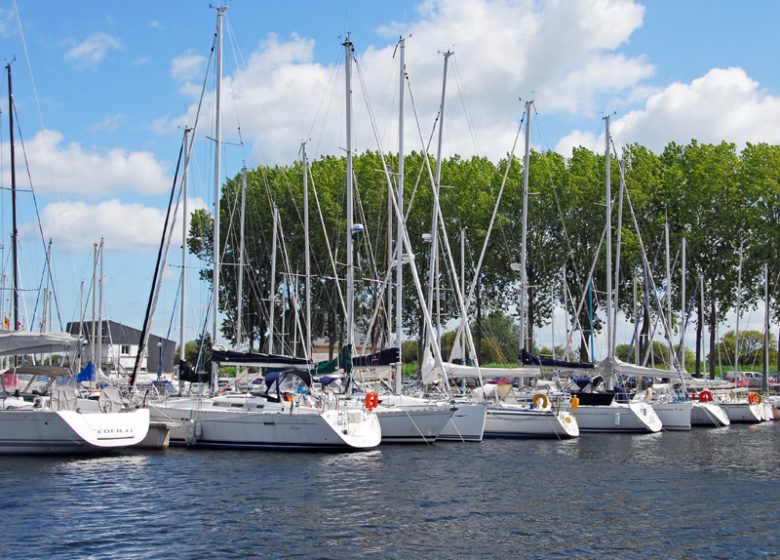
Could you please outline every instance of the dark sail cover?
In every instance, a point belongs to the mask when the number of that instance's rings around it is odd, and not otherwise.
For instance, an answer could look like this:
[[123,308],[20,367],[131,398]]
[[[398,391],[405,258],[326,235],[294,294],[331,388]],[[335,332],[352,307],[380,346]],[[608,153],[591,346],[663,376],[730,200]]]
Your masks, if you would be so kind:
[[299,358],[290,356],[260,353],[243,352],[228,350],[212,350],[212,354],[211,361],[223,364],[237,364],[260,367],[285,368],[301,368],[306,369],[313,366],[313,362],[304,358]]
[[573,362],[548,358],[544,358],[533,354],[524,349],[520,352],[520,360],[525,365],[533,365],[545,367],[556,367],[570,369],[594,369],[594,364],[590,362]]
[[344,345],[335,359],[318,362],[315,366],[315,374],[328,374],[333,373],[339,369],[343,369],[346,373],[350,373],[353,367],[352,350],[351,345]]
[[398,348],[393,347],[370,354],[353,357],[353,363],[354,367],[362,367],[367,368],[371,367],[386,366],[400,362],[400,353]]
[[179,371],[179,381],[184,381],[192,383],[206,383],[210,384],[211,381],[209,373],[199,373],[194,371],[185,361],[180,360],[178,361]]

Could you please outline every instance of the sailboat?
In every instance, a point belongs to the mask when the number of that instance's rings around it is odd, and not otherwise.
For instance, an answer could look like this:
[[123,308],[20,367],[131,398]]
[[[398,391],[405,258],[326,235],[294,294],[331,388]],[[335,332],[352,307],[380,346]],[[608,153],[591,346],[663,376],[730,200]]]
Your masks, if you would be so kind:
[[625,389],[614,386],[622,365],[614,357],[612,298],[612,263],[611,230],[612,208],[610,166],[611,160],[609,124],[609,115],[605,119],[605,130],[606,148],[605,152],[606,224],[606,285],[607,291],[606,306],[608,357],[599,364],[600,375],[576,381],[580,390],[573,393],[578,399],[579,405],[575,412],[581,432],[609,432],[642,433],[659,432],[662,428],[662,422],[650,404],[642,401],[630,400]]
[[[357,406],[353,401],[312,394],[313,381],[311,375],[312,363],[309,359],[249,352],[226,351],[216,348],[212,351],[211,370],[212,397],[177,397],[149,405],[154,419],[178,422],[182,425],[171,432],[171,443],[195,447],[241,449],[289,449],[312,450],[332,449],[345,450],[374,448],[380,443],[381,431],[377,416],[369,407]],[[222,65],[222,25],[226,7],[217,7],[216,70],[215,193],[215,205],[213,265],[212,319],[215,336],[218,331],[220,252],[219,248],[220,148],[221,139],[220,100]],[[245,394],[216,395],[218,365],[224,363],[283,370],[275,375],[265,375],[266,391],[261,395]]]
[[[143,441],[149,429],[149,410],[127,408],[107,389],[102,391],[98,401],[83,398],[72,383],[63,385],[59,382],[73,380],[74,373],[62,366],[20,364],[2,375],[13,378],[22,388],[17,397],[5,395],[0,400],[0,454],[36,454],[91,453],[134,446]],[[0,333],[0,357],[18,357],[38,354],[65,353],[73,361],[82,344],[82,340],[66,333],[36,333],[11,331]]]
[[[392,395],[377,395],[375,410],[380,424],[383,443],[434,443],[453,415],[457,408],[436,403],[416,401]],[[351,131],[352,121],[352,88],[351,84],[353,45],[348,35],[343,45],[345,49],[346,109],[346,189],[347,209],[346,253],[347,265],[346,298],[346,332],[347,336],[346,351],[340,365],[344,369],[346,376],[346,396],[353,396],[353,367],[375,363],[382,356],[368,356],[352,358],[352,350],[354,346],[354,259],[353,240],[362,233],[363,229],[360,225],[354,223],[353,205],[352,148]],[[399,348],[384,350],[390,358],[381,360],[387,363],[400,363]],[[399,220],[399,228],[403,227],[402,221]]]
[[[97,402],[83,398],[75,387],[75,377],[72,371],[60,366],[23,363],[24,359],[37,354],[65,353],[73,365],[77,353],[81,350],[81,339],[65,333],[34,333],[15,330],[0,332],[0,357],[14,357],[13,366],[0,377],[0,454],[29,454],[86,453],[132,446],[141,442],[147,434],[149,427],[149,412],[145,410],[131,410],[124,407],[110,391],[104,389]],[[19,285],[17,249],[18,245],[14,132],[14,100],[12,87],[11,64],[7,63],[11,160],[13,283],[12,309],[14,329],[18,329],[18,299]],[[13,394],[9,394],[6,378],[17,386]],[[62,380],[74,382],[70,385],[55,383]]]
[[[472,401],[486,406],[484,438],[573,438],[579,435],[577,420],[568,408],[568,400],[551,399],[545,394],[540,395],[539,402],[525,404],[507,402],[496,385],[482,383],[483,377],[495,377],[517,379],[540,377],[540,369],[532,367],[504,368],[485,368],[478,365],[470,365],[466,363],[442,362],[438,366],[428,352],[423,361],[422,373],[423,383],[432,383],[439,374],[446,379],[478,379],[481,386],[474,394]],[[532,101],[526,102],[526,149],[524,171],[524,188],[527,196],[530,153],[530,116]],[[473,350],[473,346],[465,319],[465,306],[461,311],[464,318],[461,327]],[[434,217],[438,217],[438,196],[434,196]],[[463,356],[460,362],[467,362]],[[435,260],[432,253],[431,263]],[[483,254],[487,243],[486,239]]]

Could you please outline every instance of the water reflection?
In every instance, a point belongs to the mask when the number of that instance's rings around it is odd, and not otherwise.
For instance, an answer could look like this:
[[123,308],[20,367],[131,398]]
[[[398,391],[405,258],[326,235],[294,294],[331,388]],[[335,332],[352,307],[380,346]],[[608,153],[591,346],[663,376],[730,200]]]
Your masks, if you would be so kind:
[[3,489],[14,489],[0,494],[0,508],[7,514],[0,537],[0,557],[29,558],[29,543],[15,537],[39,526],[47,529],[36,536],[36,554],[42,557],[187,558],[305,557],[350,558],[371,554],[389,558],[433,557],[471,558],[489,553],[496,558],[558,558],[581,557],[633,558],[740,558],[777,555],[780,543],[771,528],[780,514],[777,494],[780,423],[635,436],[590,433],[569,441],[486,441],[480,444],[439,444],[432,446],[385,446],[370,452],[335,454],[171,450],[151,453],[137,452],[85,458],[5,458],[0,474]]

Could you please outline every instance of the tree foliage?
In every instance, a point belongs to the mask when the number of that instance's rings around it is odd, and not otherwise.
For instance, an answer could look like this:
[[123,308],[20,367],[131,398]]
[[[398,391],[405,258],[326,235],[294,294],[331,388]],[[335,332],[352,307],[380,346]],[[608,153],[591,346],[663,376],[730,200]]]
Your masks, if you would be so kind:
[[[746,308],[761,298],[760,275],[763,263],[770,263],[772,315],[779,320],[777,279],[780,267],[780,146],[750,144],[739,154],[733,144],[700,144],[693,139],[687,146],[671,143],[658,155],[639,145],[627,145],[612,166],[613,232],[621,231],[621,254],[616,303],[625,314],[639,321],[641,353],[647,353],[653,331],[657,341],[666,321],[666,298],[672,298],[674,336],[679,339],[682,303],[691,314],[700,339],[705,324],[713,335],[717,324],[739,299]],[[574,342],[584,359],[590,336],[604,329],[605,251],[602,241],[605,224],[604,156],[579,146],[568,160],[557,153],[532,151],[530,161],[530,196],[527,210],[522,205],[522,163],[514,157],[494,163],[485,158],[453,156],[442,161],[441,204],[447,238],[440,243],[438,282],[442,296],[434,305],[434,320],[449,327],[460,318],[454,295],[455,281],[445,249],[448,244],[460,286],[460,231],[466,231],[465,280],[468,294],[507,164],[507,182],[478,281],[477,297],[468,311],[482,359],[489,361],[514,361],[519,343],[511,318],[517,311],[520,275],[509,265],[520,262],[522,214],[527,211],[528,331],[549,324],[554,306],[560,306],[565,290]],[[267,348],[270,316],[273,305],[275,351],[301,354],[304,289],[303,168],[299,162],[286,166],[261,166],[247,173],[244,291],[238,302],[240,174],[225,182],[220,207],[222,262],[220,284],[221,331],[235,342],[237,317],[241,312],[243,337],[253,349]],[[396,312],[382,286],[386,276],[394,284],[395,233],[388,226],[388,185],[380,153],[366,152],[354,157],[355,221],[365,227],[355,246],[357,344],[369,347],[387,346],[393,341],[388,317]],[[312,333],[336,347],[344,341],[345,213],[345,158],[326,155],[310,163],[309,185]],[[429,171],[435,163],[418,152],[405,158],[407,228],[425,296],[428,290],[429,245],[422,235],[431,233],[433,194]],[[192,214],[188,247],[203,263],[202,278],[211,282],[212,218],[204,209]],[[407,338],[419,339],[423,333],[422,304],[405,265],[402,324]],[[682,283],[680,246],[684,237],[687,242],[686,302],[681,302]],[[669,224],[672,270],[671,284],[665,280],[665,224]],[[275,279],[271,280],[274,205],[279,213]],[[592,310],[587,301],[588,275],[595,261]],[[622,166],[625,185],[621,225],[618,221]],[[384,158],[394,182],[397,158],[391,155]],[[634,283],[640,287],[638,305],[632,295]],[[686,359],[699,365],[704,355]],[[489,330],[501,331],[501,343]],[[582,300],[579,316],[573,313]]]

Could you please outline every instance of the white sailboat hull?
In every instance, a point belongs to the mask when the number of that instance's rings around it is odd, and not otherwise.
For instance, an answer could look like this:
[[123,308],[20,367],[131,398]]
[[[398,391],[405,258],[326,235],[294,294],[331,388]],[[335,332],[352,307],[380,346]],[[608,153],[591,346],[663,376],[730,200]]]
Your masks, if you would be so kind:
[[[402,406],[408,409],[412,408],[427,409],[433,406],[449,409],[458,408],[451,415],[449,419],[439,433],[436,441],[478,442],[482,441],[485,425],[486,405],[467,401],[454,403],[450,400],[425,398],[407,395],[381,395],[379,404],[388,407]],[[383,438],[392,428],[388,425],[383,431]]]
[[439,435],[455,412],[455,407],[432,406],[426,407],[385,407],[381,405],[375,410],[380,423],[382,443],[432,443],[436,441]]
[[[342,406],[325,410],[284,404],[274,406],[269,404],[269,411],[248,405],[233,408],[215,405],[215,399],[172,399],[166,402],[150,405],[153,420],[181,423],[171,431],[171,444],[205,448],[248,449],[342,450],[373,448],[380,443],[381,433],[377,415],[362,408]],[[235,404],[251,402],[251,398],[235,399]]]
[[45,409],[0,410],[0,454],[28,454],[86,453],[109,449],[116,449],[136,445],[144,439],[149,429],[149,411],[145,409],[114,413],[85,413],[69,410],[57,411]]
[[487,406],[483,404],[471,403],[457,403],[457,409],[453,414],[439,435],[437,441],[470,442],[479,442],[483,440],[486,422]]
[[502,404],[498,406],[488,406],[484,433],[486,438],[571,438],[578,437],[580,431],[577,419],[570,413],[566,411],[555,411],[548,409],[532,409],[525,407]]
[[692,424],[692,401],[684,401],[682,402],[655,402],[651,404],[654,411],[662,423],[664,430],[683,431],[691,430]]
[[762,404],[751,404],[747,402],[724,402],[719,404],[725,411],[731,423],[760,423],[763,419]]
[[663,424],[650,405],[644,402],[619,403],[613,402],[612,404],[603,406],[597,405],[580,405],[574,412],[581,432],[634,433],[651,433],[661,431]]
[[691,411],[691,422],[693,426],[721,427],[725,426],[729,426],[731,422],[727,414],[719,404],[712,402],[694,402]]

